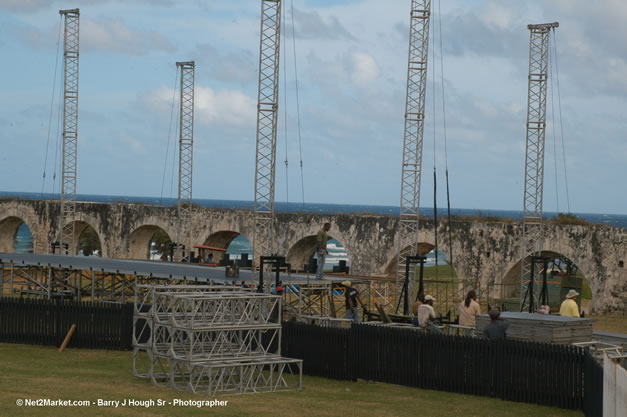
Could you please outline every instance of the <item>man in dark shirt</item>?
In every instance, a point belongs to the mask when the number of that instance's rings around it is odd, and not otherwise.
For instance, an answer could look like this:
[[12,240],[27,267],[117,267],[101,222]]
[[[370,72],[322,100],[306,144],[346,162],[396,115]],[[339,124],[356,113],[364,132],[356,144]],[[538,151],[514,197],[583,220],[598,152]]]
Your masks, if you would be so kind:
[[486,327],[483,332],[484,339],[493,340],[506,340],[506,332],[508,327],[510,323],[500,318],[500,311],[497,309],[491,309],[488,313],[492,321]]
[[363,309],[364,306],[360,298],[359,293],[357,290],[351,287],[351,282],[347,280],[342,282],[342,285],[345,286],[345,300],[346,314],[346,318],[352,320],[356,323],[360,323],[357,304],[359,302]]

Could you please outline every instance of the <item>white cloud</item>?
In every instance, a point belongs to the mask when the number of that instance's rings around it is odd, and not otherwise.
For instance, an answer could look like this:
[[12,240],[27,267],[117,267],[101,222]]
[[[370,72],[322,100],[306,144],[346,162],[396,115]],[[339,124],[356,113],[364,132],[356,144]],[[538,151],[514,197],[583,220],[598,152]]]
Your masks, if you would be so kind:
[[[195,90],[195,122],[207,125],[238,126],[254,126],[256,122],[256,100],[237,90],[226,90],[215,91],[214,89],[196,85]],[[171,110],[173,94],[178,100],[178,92],[174,93],[173,89],[163,86],[158,89],[154,90],[144,97],[142,101],[152,110],[169,116]]]
[[372,82],[377,80],[379,76],[379,71],[378,66],[374,57],[364,52],[353,52],[351,55],[351,79],[358,84],[363,84]]
[[502,5],[494,1],[490,1],[482,8],[482,12],[480,15],[480,19],[489,26],[496,27],[502,30],[510,29],[514,20],[514,14],[513,10]]
[[116,19],[105,19],[98,21],[83,18],[81,21],[81,42],[87,49],[100,50],[128,55],[144,55],[153,50],[172,52],[176,49],[168,40],[155,32],[145,32],[133,29],[126,25],[123,21]]

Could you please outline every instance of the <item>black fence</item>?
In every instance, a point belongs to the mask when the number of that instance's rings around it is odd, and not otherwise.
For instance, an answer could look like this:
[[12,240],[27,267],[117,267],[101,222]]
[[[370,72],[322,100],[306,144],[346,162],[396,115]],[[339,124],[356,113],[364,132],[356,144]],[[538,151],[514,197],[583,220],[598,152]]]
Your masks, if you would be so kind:
[[55,300],[48,300],[13,298],[0,298],[0,342],[60,346],[72,324],[76,324],[77,328],[69,343],[68,347],[124,350],[132,349],[132,326],[133,304],[96,303]]
[[[588,352],[576,347],[512,341],[491,342],[481,339],[423,334],[418,331],[367,325],[355,325],[349,329],[329,328],[297,323],[283,323],[281,355],[304,360],[303,371],[309,375],[346,380],[363,379],[415,387],[499,398],[512,401],[532,403],[569,409],[582,409],[587,417],[602,417],[603,385],[603,368]],[[133,304],[94,303],[13,298],[0,298],[0,343],[21,343],[59,346],[73,323],[78,326],[70,342],[69,347],[132,350]]]
[[603,417],[603,387],[604,383],[603,366],[588,352],[586,352],[584,362],[584,370],[585,386],[583,404],[583,410],[586,417]]
[[490,342],[486,340],[461,337],[427,335],[416,331],[357,324],[350,329],[339,329],[292,323],[284,323],[282,352],[284,356],[304,359],[304,374],[346,380],[363,379],[415,387],[491,397],[570,409],[586,409],[586,415],[591,417],[587,410],[600,410],[602,403],[602,369],[600,385],[595,361],[582,349],[569,346],[553,345],[512,341]]

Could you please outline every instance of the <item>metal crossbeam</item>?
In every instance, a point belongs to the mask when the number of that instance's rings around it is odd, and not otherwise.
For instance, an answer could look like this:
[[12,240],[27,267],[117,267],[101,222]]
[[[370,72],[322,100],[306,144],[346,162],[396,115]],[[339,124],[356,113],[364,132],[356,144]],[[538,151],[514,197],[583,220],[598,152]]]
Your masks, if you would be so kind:
[[78,94],[79,62],[79,21],[80,13],[78,8],[69,10],[60,10],[59,13],[65,17],[64,34],[64,90],[62,171],[60,235],[61,253],[66,249],[68,253],[73,255],[76,249],[75,228],[76,196],[77,168],[78,122]]
[[256,261],[262,256],[275,253],[273,232],[274,226],[274,207],[276,160],[276,144],[278,109],[279,67],[280,42],[281,0],[263,0],[261,14],[258,105],[257,120],[256,155],[255,188],[255,200],[254,209],[255,227],[253,241],[253,256]]
[[178,194],[176,239],[177,247],[176,260],[179,261],[187,257],[190,262],[189,255],[192,249],[192,232],[193,218],[192,195],[193,149],[194,119],[194,87],[195,61],[175,63],[180,69],[180,95],[179,148],[179,185]]
[[[530,36],[527,125],[526,141],[525,182],[523,201],[523,226],[522,241],[520,246],[521,254],[521,311],[529,308],[534,311],[538,306],[538,288],[537,281],[531,282],[531,268],[535,268],[531,256],[541,256],[541,248],[543,236],[542,228],[543,210],[542,206],[543,197],[544,153],[545,142],[547,85],[549,70],[550,32],[559,26],[558,22],[546,24],[528,25]],[[533,275],[539,278],[541,265],[537,264]]]
[[[405,273],[406,257],[418,254],[418,242],[420,193],[422,158],[428,52],[431,0],[412,0],[406,97],[402,174],[400,206],[400,217],[397,241],[397,266],[395,300],[399,295]],[[411,279],[409,283],[409,293],[413,300],[415,289],[415,280]]]

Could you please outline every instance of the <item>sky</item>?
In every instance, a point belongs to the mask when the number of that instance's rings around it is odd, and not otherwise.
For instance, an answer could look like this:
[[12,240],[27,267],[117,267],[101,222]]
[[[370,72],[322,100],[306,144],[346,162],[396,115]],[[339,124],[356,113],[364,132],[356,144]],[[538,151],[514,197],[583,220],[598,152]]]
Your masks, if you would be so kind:
[[[59,192],[59,90],[62,85],[62,60],[56,46],[61,22],[58,9],[80,8],[79,144],[77,193],[84,194],[177,197],[176,122],[176,61],[196,61],[193,197],[207,199],[252,200],[254,196],[256,118],[261,0],[189,0],[0,0],[0,144],[0,191]],[[622,0],[433,0],[420,206],[432,208],[434,198],[433,171],[437,173],[437,206],[446,207],[446,170],[448,166],[451,207],[521,211],[523,199],[530,23],[560,22],[552,52],[552,75],[548,93],[543,210],[547,211],[627,214],[627,197],[623,183],[627,176],[627,3]],[[399,205],[408,47],[410,0],[284,0],[277,149],[276,201],[318,203]]]

